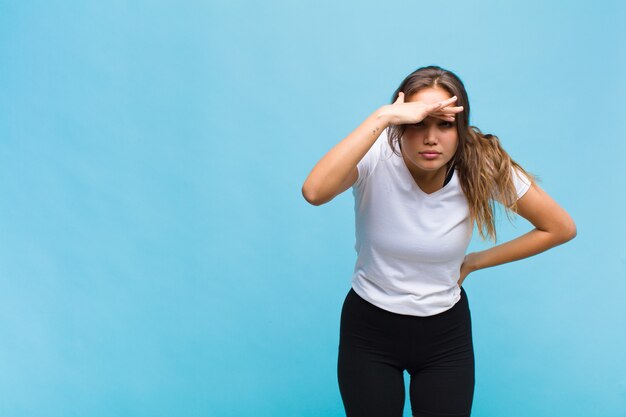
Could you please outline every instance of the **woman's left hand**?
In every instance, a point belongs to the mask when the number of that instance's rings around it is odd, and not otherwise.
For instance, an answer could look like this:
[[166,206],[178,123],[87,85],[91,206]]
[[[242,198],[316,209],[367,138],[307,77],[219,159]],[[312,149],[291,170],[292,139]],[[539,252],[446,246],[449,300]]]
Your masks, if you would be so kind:
[[469,274],[477,269],[475,262],[477,257],[477,253],[470,253],[465,256],[460,269],[460,277],[458,282],[459,288],[465,279]]

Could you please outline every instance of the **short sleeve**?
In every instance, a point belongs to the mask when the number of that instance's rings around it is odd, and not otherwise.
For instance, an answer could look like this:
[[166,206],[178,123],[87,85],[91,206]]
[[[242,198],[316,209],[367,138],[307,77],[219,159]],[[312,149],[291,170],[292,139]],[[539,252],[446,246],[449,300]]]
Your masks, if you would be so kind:
[[[521,198],[528,190],[531,186],[531,182],[528,177],[524,174],[518,169],[512,166],[511,169],[511,175],[512,179],[517,195],[517,199]],[[496,197],[495,200],[502,204],[502,200],[498,197]]]
[[384,129],[373,145],[364,156],[357,164],[358,176],[357,180],[352,187],[360,187],[362,184],[374,170],[378,162],[382,157],[384,150],[388,145],[388,140],[387,129]]
[[512,169],[513,172],[512,177],[515,187],[517,193],[518,199],[520,198],[527,192],[531,185],[530,179],[517,168]]

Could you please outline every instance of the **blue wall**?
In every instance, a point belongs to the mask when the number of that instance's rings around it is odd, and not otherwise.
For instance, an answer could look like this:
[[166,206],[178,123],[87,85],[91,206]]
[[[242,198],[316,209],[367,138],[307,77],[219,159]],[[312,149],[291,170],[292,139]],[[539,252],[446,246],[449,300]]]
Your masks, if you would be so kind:
[[[578,226],[577,239],[538,256],[473,273],[464,282],[472,311],[477,370],[473,416],[542,417],[617,417],[626,415],[626,308],[625,129],[622,101],[626,93],[626,9],[622,2],[443,2],[393,1],[330,2],[0,1],[0,416],[344,416],[336,376],[339,316],[355,260],[353,202],[349,191],[324,206],[312,207],[301,197],[300,186],[316,162],[376,108],[386,103],[401,80],[419,66],[436,64],[457,72],[467,87],[472,108],[471,123],[499,137],[512,158],[543,179],[541,186],[571,214]],[[512,224],[500,216],[499,244],[532,229],[532,225],[519,216]],[[470,251],[488,248],[475,231]]]

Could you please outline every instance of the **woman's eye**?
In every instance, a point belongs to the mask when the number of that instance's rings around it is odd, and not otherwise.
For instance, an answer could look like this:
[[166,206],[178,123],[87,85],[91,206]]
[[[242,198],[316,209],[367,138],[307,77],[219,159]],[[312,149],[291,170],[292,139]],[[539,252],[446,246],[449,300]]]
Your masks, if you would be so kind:
[[452,125],[452,123],[450,122],[444,121],[446,122],[444,122],[440,125],[447,127],[451,127]]

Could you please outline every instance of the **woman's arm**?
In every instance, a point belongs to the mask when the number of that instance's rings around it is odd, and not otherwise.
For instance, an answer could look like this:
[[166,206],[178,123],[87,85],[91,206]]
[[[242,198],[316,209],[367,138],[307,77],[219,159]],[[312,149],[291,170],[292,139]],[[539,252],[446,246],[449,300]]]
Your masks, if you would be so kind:
[[535,184],[517,201],[518,213],[534,225],[535,229],[517,238],[510,241],[483,251],[468,254],[463,263],[460,283],[470,272],[518,260],[535,255],[573,239],[577,234],[576,226],[573,220],[566,211],[555,202],[548,194]]
[[455,96],[439,102],[428,104],[418,101],[404,103],[404,93],[400,92],[394,104],[382,106],[373,113],[351,133],[328,152],[314,167],[302,186],[302,194],[307,201],[314,205],[324,204],[354,184],[358,177],[357,165],[376,141],[384,129],[390,125],[394,125],[419,122],[429,115],[448,121],[454,120],[454,114],[463,111],[463,106],[451,106],[458,98]]
[[350,134],[335,146],[315,165],[302,186],[302,193],[307,202],[317,206],[328,202],[351,186],[357,180],[357,164],[374,144],[385,128],[389,126],[389,116],[386,111],[387,106],[383,106],[373,113]]

